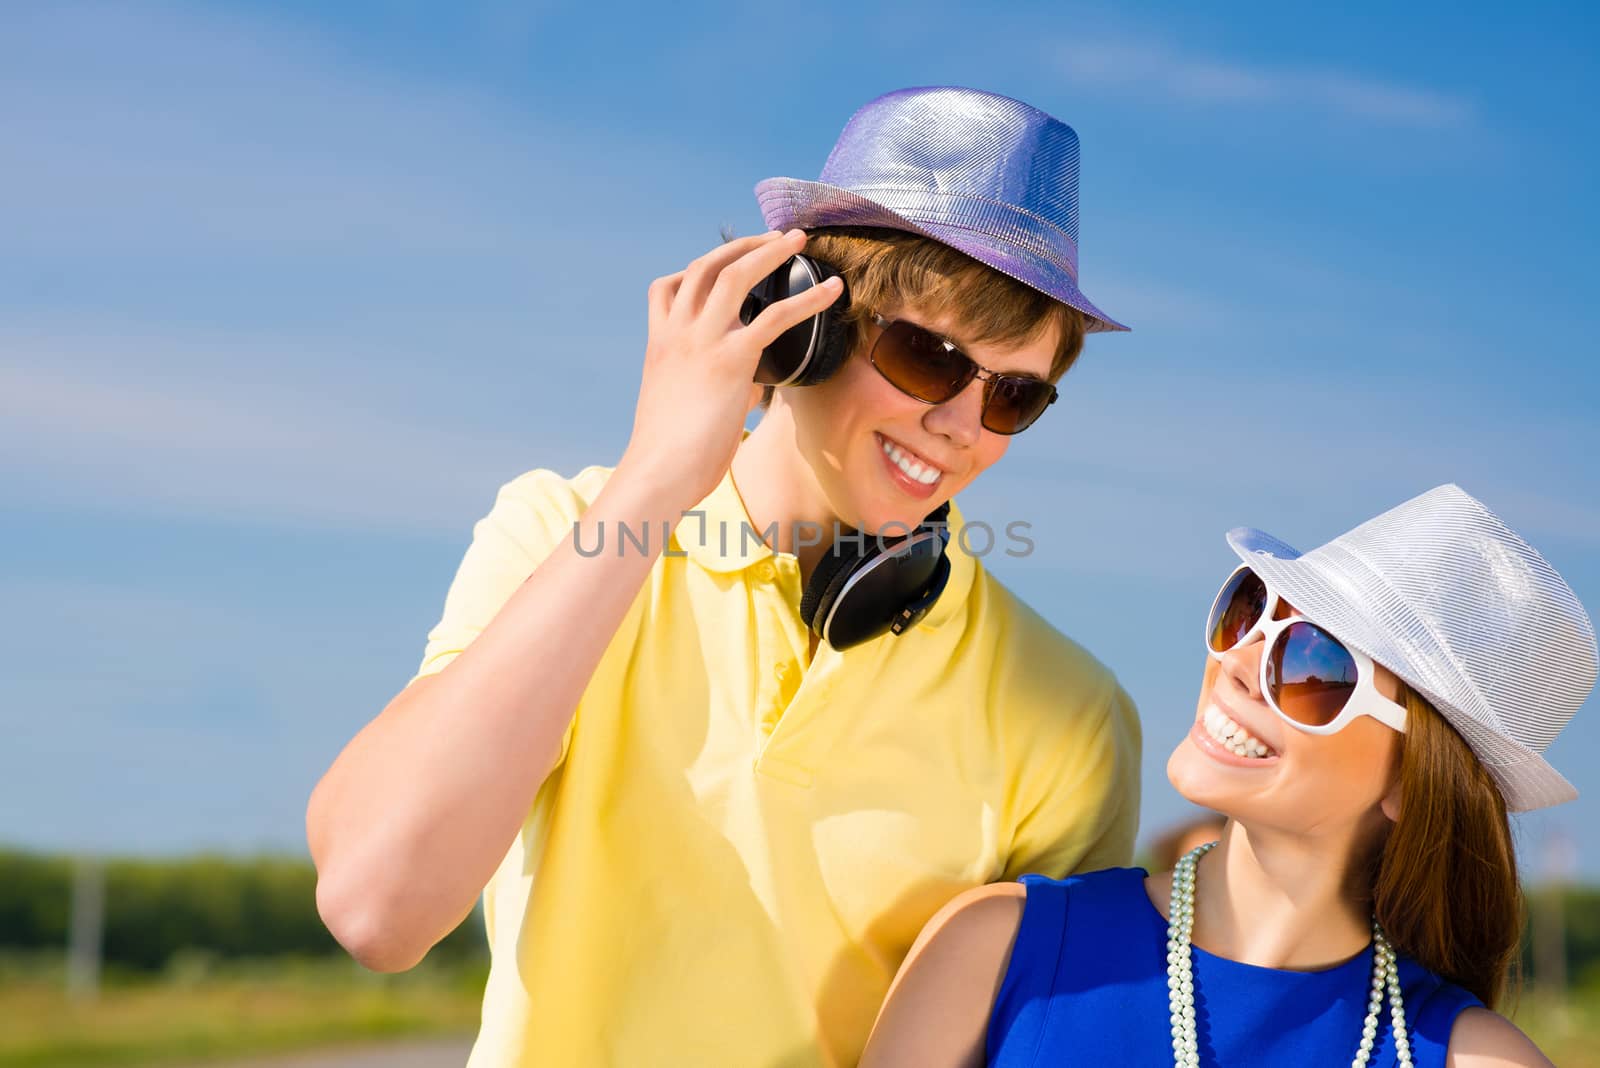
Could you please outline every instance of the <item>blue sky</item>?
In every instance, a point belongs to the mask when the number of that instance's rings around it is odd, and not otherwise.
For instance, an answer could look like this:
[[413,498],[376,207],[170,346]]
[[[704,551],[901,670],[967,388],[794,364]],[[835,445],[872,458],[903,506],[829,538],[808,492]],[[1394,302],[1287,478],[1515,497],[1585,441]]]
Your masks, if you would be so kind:
[[[946,4],[598,8],[547,4],[20,4],[0,8],[0,594],[8,615],[0,689],[0,840],[45,848],[141,851],[300,849],[304,797],[339,746],[411,676],[467,538],[500,484],[526,469],[613,462],[627,440],[644,337],[644,286],[714,244],[719,227],[759,229],[751,186],[768,175],[814,177],[846,117],[875,94],[911,84],[967,84],[1018,96],[1072,123],[1082,139],[1082,285],[1133,334],[1095,337],[1049,416],[962,500],[969,516],[1034,524],[1035,555],[991,561],[999,574],[1120,673],[1146,720],[1146,830],[1185,811],[1161,771],[1195,706],[1200,619],[1230,560],[1221,532],[1253,523],[1307,548],[1436,483],[1458,481],[1527,535],[1600,611],[1600,374],[1593,361],[1597,27],[1579,4],[1470,16],[1457,5],[1232,5],[1226,18],[1185,5],[1008,4],[1000,16]],[[1553,835],[1575,839],[1582,872],[1600,878],[1600,704],[1592,699],[1549,753],[1586,796],[1518,825],[1533,872]]]

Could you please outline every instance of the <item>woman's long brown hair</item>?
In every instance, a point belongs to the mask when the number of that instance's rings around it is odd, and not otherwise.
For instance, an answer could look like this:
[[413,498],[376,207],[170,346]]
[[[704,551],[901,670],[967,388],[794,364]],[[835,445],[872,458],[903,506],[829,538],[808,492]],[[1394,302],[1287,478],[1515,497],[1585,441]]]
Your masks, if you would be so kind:
[[1400,812],[1377,857],[1373,883],[1373,911],[1393,946],[1419,963],[1476,995],[1485,1005],[1494,1009],[1504,995],[1521,937],[1523,906],[1506,806],[1494,780],[1454,728],[1419,694],[1403,686],[1408,715],[1400,762]]

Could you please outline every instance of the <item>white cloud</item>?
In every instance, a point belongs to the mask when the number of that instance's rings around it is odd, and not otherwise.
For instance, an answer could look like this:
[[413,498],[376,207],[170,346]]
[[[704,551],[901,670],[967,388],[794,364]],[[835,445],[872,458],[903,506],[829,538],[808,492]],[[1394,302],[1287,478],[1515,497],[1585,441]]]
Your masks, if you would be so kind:
[[1473,120],[1474,110],[1469,101],[1446,93],[1390,83],[1335,70],[1279,68],[1246,64],[1184,51],[1170,45],[1087,39],[1073,41],[1064,46],[1065,64],[1060,68],[1067,79],[1080,85],[1156,93],[1178,101],[1225,105],[1252,104],[1280,104],[1394,125],[1441,128],[1465,126]]
[[996,530],[1015,517],[1030,520],[1043,557],[1034,564],[1092,573],[1124,573],[1156,580],[1193,579],[1215,558],[1223,531],[1238,524],[1259,525],[1307,548],[1436,485],[1455,481],[1485,501],[1560,565],[1562,555],[1600,546],[1600,483],[1570,444],[1593,435],[1591,426],[1570,418],[1512,412],[1495,395],[1458,395],[1436,381],[1385,376],[1318,381],[1314,368],[1263,365],[1255,375],[1162,368],[1152,375],[1136,355],[1094,355],[1093,362],[1068,374],[1059,405],[968,493],[967,513],[980,509]]
[[[559,255],[550,237],[590,236],[583,225],[593,206],[621,204],[637,186],[608,131],[469,86],[366,66],[316,35],[279,21],[210,9],[90,4],[44,8],[6,31],[6,62],[0,66],[0,225],[11,257],[31,253],[82,270],[81,257],[125,254],[160,263],[197,255],[415,257],[527,258],[535,240],[544,256]],[[635,132],[635,148],[670,184],[695,150]],[[514,40],[531,32],[506,6],[483,12],[484,33],[504,21]]]
[[[277,365],[272,341],[235,339],[210,345],[168,337],[68,339],[0,335],[0,471],[61,502],[279,526],[400,531],[464,536],[474,518],[487,511],[497,485],[530,467],[544,466],[571,473],[594,458],[580,458],[562,427],[531,426],[524,435],[463,425],[459,418],[391,413],[358,383],[335,379],[229,382],[225,364],[209,376],[173,378],[160,372],[169,363],[196,364],[203,352],[174,352],[227,344],[229,364]],[[336,364],[337,352],[320,361],[296,351],[294,361]]]
[[[0,268],[0,474],[38,501],[279,525],[464,534],[500,482],[533,465],[566,471],[605,459],[609,419],[573,423],[594,406],[598,378],[626,362],[642,331],[644,273],[586,220],[639,202],[613,193],[638,183],[606,134],[451,85],[374,70],[285,23],[200,7],[46,6],[6,29],[7,62],[0,65],[0,218],[6,253]],[[634,146],[661,166],[663,197],[708,168],[677,146],[637,137]],[[481,28],[524,40],[535,24],[508,8],[491,7]],[[634,319],[617,312],[611,286],[639,275]],[[623,420],[634,380],[629,376],[602,384]],[[657,238],[650,221],[626,224],[637,248]],[[569,287],[593,301],[574,308]],[[611,269],[606,287],[587,282]]]

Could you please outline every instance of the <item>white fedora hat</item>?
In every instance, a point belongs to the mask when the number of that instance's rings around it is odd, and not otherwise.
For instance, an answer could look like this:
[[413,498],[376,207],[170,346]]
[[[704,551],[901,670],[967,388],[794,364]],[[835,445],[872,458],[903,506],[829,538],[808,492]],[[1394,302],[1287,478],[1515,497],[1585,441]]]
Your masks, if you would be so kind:
[[1307,618],[1393,672],[1429,700],[1459,732],[1498,783],[1511,811],[1525,811],[1572,800],[1578,791],[1540,755],[1592,691],[1598,672],[1594,626],[1574,592],[1547,561],[1479,501],[1452,483],[1427,491],[1305,554],[1252,527],[1229,531],[1227,541],[1241,559]]

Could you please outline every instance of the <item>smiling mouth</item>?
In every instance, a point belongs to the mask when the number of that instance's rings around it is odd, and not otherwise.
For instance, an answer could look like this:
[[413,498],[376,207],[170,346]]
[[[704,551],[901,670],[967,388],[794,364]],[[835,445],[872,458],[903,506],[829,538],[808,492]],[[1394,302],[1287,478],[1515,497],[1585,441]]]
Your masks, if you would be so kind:
[[880,442],[883,452],[896,467],[911,480],[923,485],[931,485],[939,480],[946,472],[880,434]]
[[1275,751],[1252,735],[1213,704],[1208,704],[1202,716],[1202,727],[1214,741],[1237,756],[1247,758],[1266,758],[1279,755]]

